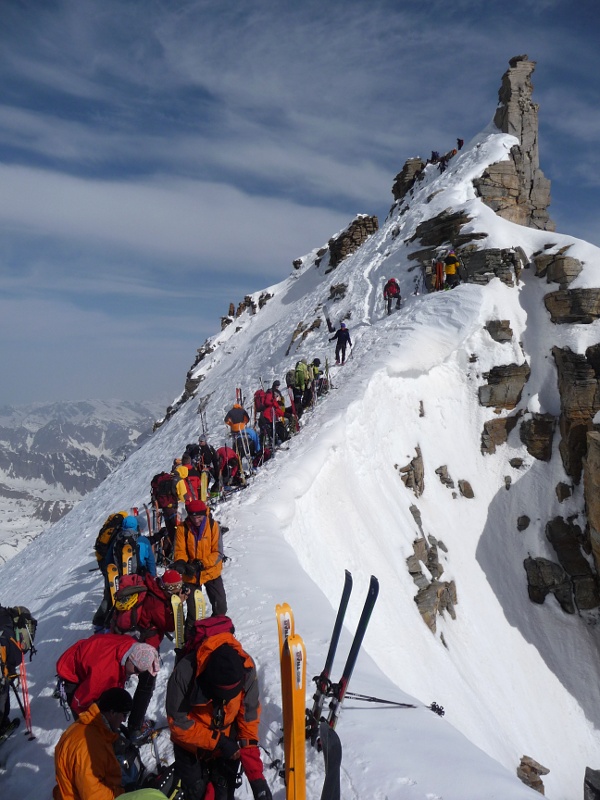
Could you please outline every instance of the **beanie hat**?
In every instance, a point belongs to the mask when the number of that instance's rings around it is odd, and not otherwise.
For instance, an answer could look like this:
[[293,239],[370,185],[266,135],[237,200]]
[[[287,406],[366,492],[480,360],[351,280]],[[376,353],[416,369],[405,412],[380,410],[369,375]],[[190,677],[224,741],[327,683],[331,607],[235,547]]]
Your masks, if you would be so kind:
[[122,523],[122,530],[133,530],[138,531],[138,518],[132,515],[128,515],[130,516],[126,516]]
[[148,644],[140,643],[135,643],[127,653],[127,659],[130,660],[139,672],[148,672],[155,677],[160,669],[160,663],[158,653],[156,649]]
[[170,593],[176,593],[182,588],[182,577],[180,573],[173,569],[167,569],[161,579],[164,588]]
[[274,389],[280,386],[281,384],[282,383],[278,380],[275,380],[272,385]]
[[115,712],[128,714],[132,711],[133,702],[131,696],[125,689],[115,687],[104,691],[96,702],[101,712]]
[[320,366],[321,362],[319,358],[318,357],[313,359],[313,365],[318,366],[316,367]]
[[207,440],[205,435],[201,435],[199,438],[199,444],[206,444],[207,442]]
[[194,514],[206,512],[207,508],[206,504],[200,500],[193,500],[187,503],[185,507],[188,514]]
[[245,675],[244,665],[241,656],[229,644],[223,644],[214,651],[207,660],[206,665],[200,676],[203,688],[211,699],[217,699],[230,700],[241,692]]
[[343,322],[341,322],[340,327],[342,328],[346,328],[346,324]]

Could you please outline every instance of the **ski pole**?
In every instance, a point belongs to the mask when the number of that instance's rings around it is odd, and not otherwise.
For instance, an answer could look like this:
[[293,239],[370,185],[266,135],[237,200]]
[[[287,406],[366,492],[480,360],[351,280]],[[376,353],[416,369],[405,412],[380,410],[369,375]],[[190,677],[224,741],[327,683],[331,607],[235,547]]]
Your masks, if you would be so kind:
[[[346,698],[361,701],[389,705],[400,708],[418,708],[418,706],[413,704],[404,703],[353,692],[346,692]],[[443,707],[439,705],[434,701],[428,706],[422,706],[431,710],[439,716],[444,716],[445,712]]]

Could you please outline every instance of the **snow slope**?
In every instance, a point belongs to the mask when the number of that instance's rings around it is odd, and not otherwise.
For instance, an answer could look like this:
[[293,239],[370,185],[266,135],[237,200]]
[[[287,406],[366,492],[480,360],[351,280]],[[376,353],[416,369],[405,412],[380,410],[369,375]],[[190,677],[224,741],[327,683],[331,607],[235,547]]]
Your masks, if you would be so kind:
[[[553,487],[565,477],[556,446],[551,463],[535,462],[514,435],[493,457],[480,454],[481,429],[494,412],[478,405],[477,389],[490,366],[528,360],[533,369],[520,406],[555,413],[560,408],[550,347],[567,345],[580,352],[599,337],[598,325],[552,326],[541,300],[553,288],[526,270],[519,286],[511,289],[495,280],[486,286],[464,285],[451,292],[413,297],[416,270],[407,257],[417,224],[447,208],[468,210],[474,230],[487,231],[486,247],[522,247],[529,256],[546,245],[565,246],[586,264],[573,286],[600,286],[600,250],[568,236],[525,229],[500,219],[475,198],[470,180],[507,153],[515,139],[489,129],[468,144],[442,176],[430,168],[405,214],[398,209],[363,247],[328,275],[307,255],[300,270],[269,290],[274,296],[256,315],[244,314],[211,341],[216,350],[201,362],[198,396],[190,401],[77,508],[0,569],[1,603],[28,605],[39,618],[39,654],[30,667],[35,744],[18,734],[0,752],[3,791],[11,798],[49,798],[53,781],[52,749],[66,724],[52,695],[55,658],[71,643],[87,634],[102,590],[91,549],[98,529],[108,512],[147,502],[151,475],[165,468],[199,432],[198,399],[206,397],[209,437],[216,446],[225,441],[223,417],[240,385],[250,396],[260,380],[281,379],[298,358],[333,355],[322,326],[286,352],[299,320],[309,325],[319,316],[332,283],[347,283],[347,293],[330,310],[337,321],[348,316],[354,347],[346,366],[333,371],[334,388],[305,419],[301,433],[261,469],[249,488],[218,508],[217,517],[228,526],[224,580],[239,639],[257,661],[263,701],[262,742],[273,755],[281,758],[279,680],[274,605],[289,601],[307,648],[309,677],[321,670],[346,567],[354,573],[355,586],[333,676],[341,669],[371,573],[379,576],[381,592],[351,686],[352,690],[420,705],[413,711],[346,703],[338,727],[344,748],[342,797],[387,800],[515,800],[537,796],[514,776],[521,756],[527,754],[551,769],[544,781],[549,799],[568,800],[581,796],[584,770],[600,761],[596,617],[566,617],[552,599],[537,607],[528,601],[523,563],[527,553],[552,557],[543,534],[545,523],[559,511]],[[440,618],[435,636],[423,623],[413,599],[417,590],[405,566],[419,532],[409,507],[416,505],[425,531],[445,543],[443,579],[457,581],[457,619]],[[425,463],[425,493],[418,499],[402,483],[397,470],[413,458],[418,445]],[[399,278],[405,300],[401,311],[385,318],[381,288],[391,274]],[[445,464],[452,478],[470,481],[475,498],[454,497],[434,472]],[[510,344],[495,343],[482,326],[490,319],[509,319],[515,338]],[[308,752],[308,798],[319,798],[323,772],[320,755]],[[174,658],[168,649],[150,713],[163,721],[164,688]],[[559,509],[565,515],[582,507],[579,487]],[[284,790],[274,771],[266,770],[276,800],[283,800]],[[517,533],[516,518],[524,512],[534,521],[526,531]],[[446,707],[443,720],[424,707],[434,700]],[[526,464],[518,471],[507,462],[518,454]],[[169,756],[168,738],[162,735],[161,750]],[[246,785],[238,796],[251,797]]]

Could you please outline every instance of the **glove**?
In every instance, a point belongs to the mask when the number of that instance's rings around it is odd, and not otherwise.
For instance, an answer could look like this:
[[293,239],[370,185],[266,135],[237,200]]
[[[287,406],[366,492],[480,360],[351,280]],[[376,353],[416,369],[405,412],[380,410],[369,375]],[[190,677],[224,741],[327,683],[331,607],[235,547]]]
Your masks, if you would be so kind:
[[194,563],[185,563],[183,570],[183,577],[186,578],[192,579],[196,577],[196,571]]
[[218,741],[217,746],[215,749],[219,751],[224,759],[231,759],[237,754],[240,748],[236,740],[221,734]]
[[198,571],[202,571],[204,568],[203,562],[199,560],[196,560],[192,562],[194,566],[194,568]]
[[254,800],[272,800],[272,794],[266,781],[264,778],[249,782],[253,793]]
[[178,560],[173,563],[171,568],[183,575],[187,566],[187,562],[185,560],[181,559],[179,560]]

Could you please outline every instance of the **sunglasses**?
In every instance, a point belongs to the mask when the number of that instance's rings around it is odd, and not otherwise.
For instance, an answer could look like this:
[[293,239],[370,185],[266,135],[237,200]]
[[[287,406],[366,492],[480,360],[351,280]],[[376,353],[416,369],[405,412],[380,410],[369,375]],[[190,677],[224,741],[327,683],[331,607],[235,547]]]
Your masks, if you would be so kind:
[[199,517],[206,516],[206,512],[198,512],[196,513],[189,513],[188,516],[193,517]]

